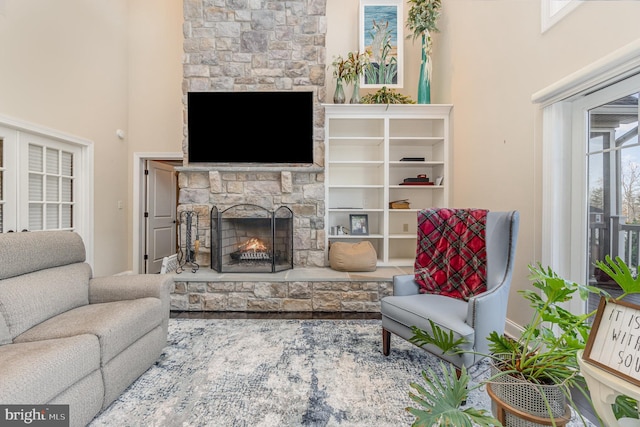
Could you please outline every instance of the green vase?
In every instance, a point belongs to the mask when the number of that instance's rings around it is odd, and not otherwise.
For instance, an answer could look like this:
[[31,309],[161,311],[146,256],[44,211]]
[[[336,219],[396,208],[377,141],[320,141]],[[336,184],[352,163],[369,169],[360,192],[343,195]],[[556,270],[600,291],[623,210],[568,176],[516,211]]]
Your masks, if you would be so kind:
[[343,80],[339,78],[339,79],[336,80],[336,86],[333,98],[333,102],[336,104],[344,104],[346,99],[343,86]]
[[431,104],[430,85],[430,67],[431,69],[430,57],[427,53],[428,47],[427,42],[428,38],[428,34],[422,34],[422,55],[419,78],[417,104]]
[[359,104],[360,102],[360,92],[359,94],[360,86],[360,81],[358,77],[354,80],[354,86],[352,95],[350,99],[350,103],[353,104]]

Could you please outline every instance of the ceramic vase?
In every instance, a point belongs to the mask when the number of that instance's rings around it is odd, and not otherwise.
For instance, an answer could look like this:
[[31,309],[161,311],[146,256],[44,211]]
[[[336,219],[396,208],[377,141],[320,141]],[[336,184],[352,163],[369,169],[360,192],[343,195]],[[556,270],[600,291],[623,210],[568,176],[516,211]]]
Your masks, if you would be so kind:
[[350,104],[359,104],[360,102],[360,93],[359,95],[360,87],[360,80],[361,79],[357,78],[354,81],[354,86],[352,95],[350,99]]
[[431,104],[430,88],[431,62],[430,56],[428,53],[429,46],[428,45],[429,36],[428,33],[422,35],[422,54],[419,78],[417,102],[419,104]]
[[336,81],[336,86],[333,98],[333,102],[336,104],[341,104],[345,103],[346,98],[345,96],[343,84],[343,80],[339,78]]

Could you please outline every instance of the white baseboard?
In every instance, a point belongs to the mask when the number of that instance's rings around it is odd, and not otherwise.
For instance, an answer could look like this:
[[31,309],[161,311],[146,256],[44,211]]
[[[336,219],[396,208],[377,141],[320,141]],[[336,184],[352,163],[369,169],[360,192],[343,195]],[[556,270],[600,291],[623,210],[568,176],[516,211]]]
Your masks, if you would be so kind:
[[508,336],[516,338],[520,336],[524,330],[522,326],[511,321],[511,320],[507,319],[505,323],[505,334]]

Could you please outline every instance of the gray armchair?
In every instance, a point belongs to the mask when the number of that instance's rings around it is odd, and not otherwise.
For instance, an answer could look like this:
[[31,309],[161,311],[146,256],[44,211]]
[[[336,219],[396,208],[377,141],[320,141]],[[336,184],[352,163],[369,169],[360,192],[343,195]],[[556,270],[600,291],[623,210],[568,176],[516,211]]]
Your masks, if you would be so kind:
[[[381,300],[383,355],[389,355],[391,338],[392,333],[406,340],[414,336],[411,327],[416,326],[426,331],[431,331],[429,320],[431,320],[446,332],[453,331],[455,338],[464,337],[467,343],[462,349],[485,354],[488,354],[488,343],[486,339],[493,330],[501,334],[504,330],[509,290],[511,281],[519,223],[519,214],[516,210],[508,212],[487,212],[485,238],[486,249],[487,291],[470,298],[469,301],[440,295],[419,293],[419,286],[412,274],[395,276],[393,280],[394,294]],[[455,355],[445,354],[438,347],[431,345],[421,347],[453,364],[459,371],[462,366],[469,367],[481,360],[482,356],[467,352]]]

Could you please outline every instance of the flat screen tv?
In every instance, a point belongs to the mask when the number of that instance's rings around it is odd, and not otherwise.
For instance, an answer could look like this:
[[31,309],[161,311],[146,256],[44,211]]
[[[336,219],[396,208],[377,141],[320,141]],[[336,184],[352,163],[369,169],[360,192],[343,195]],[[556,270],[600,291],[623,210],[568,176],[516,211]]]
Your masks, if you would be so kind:
[[212,163],[309,164],[313,163],[313,91],[279,91],[277,92],[189,92],[187,110],[187,135],[188,163]]

